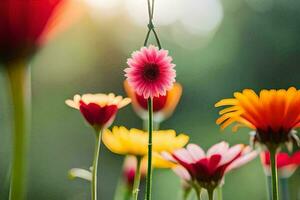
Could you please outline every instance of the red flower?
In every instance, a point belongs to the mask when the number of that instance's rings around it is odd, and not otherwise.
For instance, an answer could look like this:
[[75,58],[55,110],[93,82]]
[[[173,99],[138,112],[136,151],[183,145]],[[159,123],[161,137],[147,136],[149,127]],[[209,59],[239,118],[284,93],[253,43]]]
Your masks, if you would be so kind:
[[1,15],[0,20],[0,61],[5,62],[19,58],[27,57],[33,53],[36,49],[38,45],[38,40],[45,28],[49,19],[51,16],[54,10],[62,0],[0,0],[0,11]]
[[[153,118],[155,122],[161,122],[171,116],[179,102],[180,98],[182,94],[182,86],[178,83],[174,83],[174,84],[171,90],[167,91],[166,95],[155,97],[153,97],[153,114],[154,114]],[[137,94],[128,83],[128,81],[124,81],[124,87],[128,96],[132,99],[132,105],[134,109],[138,116],[144,120],[148,118],[147,98],[146,100],[143,96]]]
[[[277,154],[277,163],[278,175],[283,178],[287,178],[291,176],[300,165],[300,150],[290,155],[287,153],[281,152]],[[270,153],[267,151],[263,152],[262,152],[260,156],[261,157],[261,161],[263,165],[266,175],[270,176],[271,175],[270,166]]]
[[175,151],[173,154],[163,153],[163,155],[167,160],[172,161],[182,166],[183,167],[177,168],[179,167],[174,168],[175,172],[184,180],[187,182],[191,181],[195,181],[202,187],[208,190],[213,190],[222,183],[225,174],[235,168],[237,168],[245,164],[256,157],[257,153],[255,151],[251,151],[250,147],[246,147],[241,144],[236,145],[230,148],[227,142],[221,142],[211,147],[206,153],[197,145],[193,144],[189,144],[186,149],[183,148]]
[[88,123],[92,126],[98,130],[109,127],[114,120],[118,110],[123,107],[130,103],[130,98],[124,98],[124,99],[120,96],[116,96],[111,93],[107,95],[105,94],[86,94],[81,96],[76,94],[72,100],[66,100],[66,104],[71,107],[80,110],[80,111]]
[[0,3],[0,58],[0,63],[6,64],[18,60],[26,60],[35,53],[39,46],[58,32],[63,30],[79,17],[84,9],[80,3],[67,0],[1,0]]

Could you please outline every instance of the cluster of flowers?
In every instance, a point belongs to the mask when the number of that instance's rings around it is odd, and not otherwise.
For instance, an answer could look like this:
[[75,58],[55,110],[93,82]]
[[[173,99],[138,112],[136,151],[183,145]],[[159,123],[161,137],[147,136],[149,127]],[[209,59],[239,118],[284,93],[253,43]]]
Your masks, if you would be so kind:
[[[134,188],[137,173],[139,174],[138,178],[144,177],[147,166],[147,155],[148,131],[133,128],[129,129],[122,126],[108,129],[115,117],[118,110],[131,102],[136,113],[142,120],[148,120],[148,110],[147,99],[152,97],[153,103],[154,121],[158,124],[168,118],[174,111],[180,99],[182,92],[182,86],[178,83],[173,84],[175,77],[174,65],[167,51],[152,46],[140,48],[141,50],[133,53],[131,58],[127,62],[129,67],[125,69],[127,80],[123,83],[129,98],[124,98],[110,94],[86,94],[82,96],[75,95],[74,99],[65,101],[68,105],[79,110],[90,125],[95,129],[98,136],[103,131],[102,140],[108,149],[114,153],[128,156],[124,165],[124,178],[130,189]],[[237,144],[231,147],[224,141],[214,145],[206,152],[197,144],[187,144],[190,138],[185,134],[176,135],[175,130],[155,130],[153,134],[153,167],[158,168],[171,168],[181,179],[185,188],[194,188],[199,197],[202,188],[206,189],[211,199],[215,189],[222,186],[225,174],[241,166],[254,159],[258,153],[249,146],[242,144]],[[215,106],[231,106],[220,111],[220,118],[216,121],[223,129],[235,122],[233,129],[235,131],[243,125],[254,130],[252,135],[254,144],[258,143],[266,150],[278,152],[281,144],[291,144],[298,140],[295,134],[294,129],[300,126],[300,91],[293,88],[286,90],[262,90],[259,96],[252,90],[247,89],[241,93],[237,92],[234,94],[235,98],[221,100]],[[280,176],[286,177],[291,175],[300,164],[300,151],[289,157],[287,153],[277,153],[277,167],[280,171]],[[261,153],[262,162],[267,174],[270,175],[270,155],[267,151]]]
[[[216,188],[222,186],[225,174],[234,169],[254,159],[258,152],[252,149],[257,143],[262,148],[261,159],[267,175],[272,175],[273,183],[273,200],[277,200],[277,168],[281,178],[289,178],[300,164],[300,151],[294,152],[291,156],[281,151],[281,147],[285,144],[288,150],[292,150],[294,144],[300,144],[295,129],[300,127],[300,91],[293,87],[286,90],[263,90],[258,94],[249,89],[234,93],[234,98],[220,100],[215,106],[229,106],[221,111],[217,123],[223,129],[233,124],[233,132],[243,126],[252,129],[252,147],[242,144],[237,144],[231,147],[225,142],[221,142],[212,146],[206,153],[198,144],[188,144],[190,138],[185,134],[178,134],[173,130],[159,130],[159,124],[172,115],[180,99],[182,91],[181,85],[175,82],[176,70],[168,51],[153,46],[149,46],[133,53],[127,63],[129,67],[125,69],[127,79],[124,84],[129,98],[125,98],[112,94],[95,94],[75,95],[73,99],[65,101],[70,107],[78,109],[85,119],[94,129],[96,133],[96,147],[93,165],[89,170],[77,169],[71,169],[71,176],[83,178],[92,182],[92,199],[97,200],[97,176],[98,160],[101,141],[114,153],[125,155],[124,173],[125,181],[136,199],[139,186],[139,180],[145,176],[145,171],[149,171],[149,160],[154,159],[153,166],[157,168],[170,168],[182,179],[184,188],[194,188],[199,198],[202,187],[206,189],[211,199]],[[27,110],[27,96],[30,90],[26,84],[27,70],[26,66],[39,47],[56,31],[65,27],[75,15],[71,12],[65,12],[71,1],[57,0],[29,1],[4,0],[0,1],[0,12],[4,14],[0,19],[0,61],[8,75],[12,92],[12,102],[14,106],[14,150],[11,180],[10,199],[18,200],[24,197],[24,187],[27,129],[26,125]],[[109,129],[113,122],[119,109],[131,103],[136,113],[145,121],[152,121],[152,111],[156,129],[152,134],[152,126],[150,131],[135,129],[128,129],[122,126]],[[149,29],[145,43],[147,43],[150,32],[154,32],[159,47],[159,41],[152,22],[154,8],[149,6]],[[64,17],[65,21],[59,19],[67,13],[73,17]],[[148,146],[153,147],[154,154],[150,154]],[[80,9],[69,9],[73,11]]]

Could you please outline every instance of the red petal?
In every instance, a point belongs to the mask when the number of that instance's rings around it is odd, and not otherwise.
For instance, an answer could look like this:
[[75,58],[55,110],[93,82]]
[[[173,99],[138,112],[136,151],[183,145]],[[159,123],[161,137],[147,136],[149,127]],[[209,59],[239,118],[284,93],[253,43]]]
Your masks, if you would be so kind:
[[97,104],[93,103],[89,103],[88,105],[82,102],[81,101],[80,110],[82,114],[85,118],[92,126],[96,125],[100,127],[102,127],[104,126],[114,118],[116,114],[118,109],[116,105],[111,105],[102,107]]

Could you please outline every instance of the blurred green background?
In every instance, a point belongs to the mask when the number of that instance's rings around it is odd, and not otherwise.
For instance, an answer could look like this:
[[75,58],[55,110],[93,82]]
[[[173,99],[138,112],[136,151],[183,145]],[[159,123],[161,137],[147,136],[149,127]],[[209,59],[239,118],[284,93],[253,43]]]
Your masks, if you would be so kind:
[[[300,1],[296,0],[188,0],[184,1],[156,0],[157,10],[155,17],[158,31],[164,48],[169,50],[177,66],[177,79],[184,87],[183,96],[174,115],[162,124],[162,129],[170,128],[189,134],[192,142],[199,144],[206,149],[213,144],[223,140],[233,143],[248,143],[248,130],[241,130],[235,135],[229,130],[221,132],[215,122],[219,111],[213,107],[219,99],[232,96],[232,92],[251,87],[257,91],[263,88],[286,88],[290,86],[299,86],[300,36]],[[81,180],[69,181],[66,174],[70,168],[77,167],[87,168],[91,165],[95,139],[93,132],[84,122],[79,113],[67,107],[64,103],[65,99],[70,98],[76,93],[113,92],[124,95],[123,84],[126,61],[132,51],[139,49],[143,42],[146,31],[146,1],[134,0],[86,0],[88,12],[73,26],[48,43],[36,56],[32,62],[33,110],[31,145],[28,158],[30,162],[28,177],[28,200],[78,200],[89,199],[90,185]],[[267,199],[266,182],[258,157],[255,161],[227,175],[224,188],[224,199],[262,200]],[[11,106],[4,73],[0,75],[0,126],[1,130],[0,161],[0,199],[4,199],[7,192],[7,177],[11,153],[10,116]],[[101,152],[99,182],[100,200],[111,200],[121,171],[123,157],[113,154],[103,147]],[[154,170],[153,200],[179,199],[180,180],[169,170]],[[129,106],[120,111],[114,125],[142,128],[142,123]],[[300,199],[300,169],[290,180],[293,200]]]

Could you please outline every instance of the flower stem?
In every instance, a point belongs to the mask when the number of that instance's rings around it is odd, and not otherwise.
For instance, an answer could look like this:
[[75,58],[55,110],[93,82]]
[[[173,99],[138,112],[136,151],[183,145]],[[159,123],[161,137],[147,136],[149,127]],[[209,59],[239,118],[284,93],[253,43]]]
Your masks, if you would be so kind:
[[131,187],[128,187],[127,183],[126,185],[123,179],[122,175],[121,175],[118,181],[113,200],[129,200],[131,199],[132,189]]
[[96,139],[95,149],[93,161],[92,172],[91,192],[91,199],[93,200],[97,200],[97,175],[98,163],[100,150],[101,142],[101,138],[102,132],[100,129],[99,134]]
[[222,188],[223,187],[218,187],[217,191],[218,199],[218,200],[222,200],[223,199]]
[[277,169],[276,165],[277,167],[276,161],[277,163],[276,158],[276,148],[271,148],[270,150],[269,148],[270,154],[271,165],[272,177],[272,194],[273,200],[278,200],[279,193],[278,192],[278,182]]
[[197,200],[201,200],[201,190],[199,190],[199,189],[195,187],[195,191],[197,199]]
[[209,189],[208,191],[207,189],[208,193],[209,200],[213,200],[214,198],[214,190],[213,189]]
[[131,198],[132,190],[128,188],[127,188],[125,192],[124,191],[124,195],[123,199],[126,200],[130,200]]
[[124,189],[125,187],[123,183],[122,176],[120,176],[118,181],[117,186],[115,190],[115,192],[113,200],[119,200],[120,198],[120,196],[124,195],[124,198],[123,199],[125,200],[125,189]]
[[151,198],[152,177],[152,139],[153,121],[153,102],[152,98],[149,98],[148,101],[148,112],[149,116],[148,121],[149,119],[148,132],[149,136],[148,141],[148,160],[147,175],[146,192],[146,200],[150,200]]
[[184,188],[183,187],[182,198],[184,200],[188,200],[188,198],[190,194],[192,188],[186,188],[188,189]]
[[280,178],[279,181],[280,179],[281,194],[281,196],[282,200],[290,200],[289,188],[288,179],[289,178]]
[[268,199],[271,200],[272,200],[272,180],[271,176],[266,175],[268,176],[266,176],[267,180],[267,184],[268,194]]
[[13,110],[14,127],[13,128],[13,148],[12,169],[10,191],[10,200],[21,200],[25,198],[26,178],[26,164],[27,159],[26,159],[28,147],[29,125],[30,118],[31,100],[30,72],[28,66],[27,68],[26,63],[21,61],[22,62],[16,62],[7,67],[7,73],[11,91]]
[[137,156],[137,163],[135,175],[134,180],[133,191],[132,189],[133,196],[133,200],[138,200],[139,187],[140,183],[141,173],[140,169],[141,163],[141,157],[139,156]]

